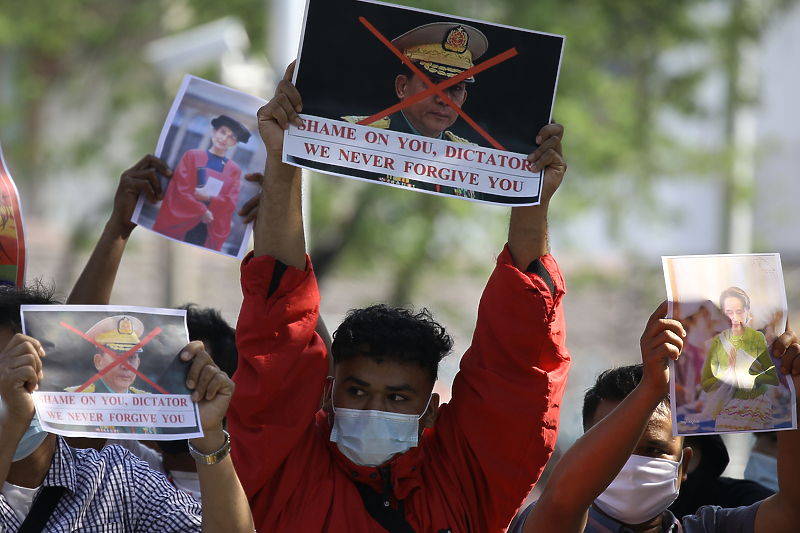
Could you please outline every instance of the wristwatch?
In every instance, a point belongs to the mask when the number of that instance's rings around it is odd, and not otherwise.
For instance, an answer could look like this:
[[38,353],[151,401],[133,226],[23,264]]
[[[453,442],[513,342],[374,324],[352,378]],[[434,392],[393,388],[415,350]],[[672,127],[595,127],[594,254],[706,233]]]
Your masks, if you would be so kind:
[[187,441],[188,443],[189,450],[193,458],[198,462],[202,464],[211,465],[218,463],[230,453],[231,448],[229,432],[223,430],[225,438],[224,443],[220,449],[210,454],[204,454],[199,451],[192,445],[191,441]]

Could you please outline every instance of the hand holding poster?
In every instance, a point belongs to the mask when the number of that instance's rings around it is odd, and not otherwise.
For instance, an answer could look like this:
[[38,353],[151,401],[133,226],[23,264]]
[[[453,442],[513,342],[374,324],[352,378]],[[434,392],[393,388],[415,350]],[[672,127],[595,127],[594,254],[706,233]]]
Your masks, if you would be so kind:
[[670,363],[670,385],[673,428],[677,435],[755,431],[796,428],[796,395],[792,380],[779,371],[781,362],[772,355],[773,342],[785,331],[787,308],[780,257],[776,254],[662,257],[669,305],[668,317],[679,320],[687,334],[679,360]]
[[284,137],[283,161],[332,174],[442,195],[453,195],[475,201],[508,205],[531,205],[540,203],[542,172],[533,173],[527,157],[536,147],[535,138],[539,129],[550,122],[564,40],[562,37],[363,0],[344,0],[335,3],[309,0],[294,81],[303,101],[303,127],[290,126]]
[[0,284],[22,286],[25,278],[26,256],[27,252],[25,238],[24,227],[18,191],[5,165],[1,147],[0,150]]
[[159,175],[164,193],[164,199],[156,204],[149,203],[142,193],[132,217],[133,222],[173,240],[242,259],[248,245],[252,224],[245,224],[237,211],[251,198],[260,192],[259,184],[245,180],[247,173],[263,172],[266,153],[257,133],[256,113],[265,101],[187,74],[173,104],[160,136],[156,153],[173,171],[171,178]]
[[47,355],[42,360],[43,378],[33,396],[40,423],[46,431],[67,436],[131,439],[170,440],[203,436],[197,404],[191,401],[192,392],[185,384],[192,361],[183,361],[179,356],[189,342],[184,310],[97,306],[45,306],[22,306],[23,333],[40,341]]

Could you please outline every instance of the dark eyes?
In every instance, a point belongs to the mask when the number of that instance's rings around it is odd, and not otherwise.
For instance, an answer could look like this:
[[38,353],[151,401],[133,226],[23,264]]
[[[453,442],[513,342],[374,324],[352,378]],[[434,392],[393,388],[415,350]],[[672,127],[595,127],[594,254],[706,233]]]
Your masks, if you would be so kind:
[[651,456],[658,456],[669,455],[666,451],[658,448],[652,447],[646,449],[645,453]]
[[[365,390],[356,387],[352,387],[347,390],[352,395],[358,397],[365,397],[369,395]],[[409,399],[403,395],[397,394],[390,394],[386,397],[393,402],[399,402],[406,401]]]

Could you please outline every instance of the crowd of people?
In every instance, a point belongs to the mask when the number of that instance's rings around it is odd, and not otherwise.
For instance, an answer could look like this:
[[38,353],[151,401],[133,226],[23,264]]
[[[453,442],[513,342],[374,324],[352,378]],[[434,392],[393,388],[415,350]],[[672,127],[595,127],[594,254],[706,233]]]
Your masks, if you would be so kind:
[[[441,359],[451,351],[454,341],[428,311],[377,305],[349,312],[330,340],[319,316],[320,295],[307,249],[301,212],[301,169],[282,162],[283,132],[290,124],[301,125],[302,97],[293,85],[290,65],[272,98],[258,113],[259,129],[268,157],[260,191],[237,215],[254,222],[254,249],[241,264],[241,283],[244,299],[235,333],[216,311],[188,305],[190,340],[180,357],[190,365],[186,384],[198,406],[204,437],[149,445],[137,440],[67,439],[41,430],[31,394],[46,377],[46,352],[40,340],[21,334],[20,305],[54,303],[51,292],[39,285],[0,290],[0,471],[5,481],[0,496],[0,531],[102,531],[423,532],[446,533],[521,531],[576,532],[792,532],[800,522],[800,432],[780,431],[775,439],[777,483],[771,490],[751,481],[732,485],[719,476],[728,458],[721,441],[674,437],[669,402],[669,360],[678,360],[687,334],[680,322],[666,318],[666,303],[653,312],[641,337],[641,364],[606,370],[586,393],[583,412],[584,435],[560,458],[537,503],[518,512],[554,450],[570,361],[563,308],[565,280],[549,249],[548,208],[567,171],[562,149],[563,126],[553,123],[536,132],[536,150],[527,157],[534,172],[544,170],[540,205],[512,208],[507,240],[481,298],[472,344],[462,358],[450,401],[443,405],[433,389]],[[108,305],[115,277],[134,225],[130,220],[137,199],[143,192],[151,203],[164,197],[156,173],[172,174],[161,160],[148,155],[122,175],[110,219],[66,303]],[[769,377],[751,387],[766,387],[784,374],[800,386],[800,345],[794,332],[786,330],[758,360]],[[729,387],[720,411],[736,400],[752,403],[763,395]],[[722,298],[724,312],[748,308],[746,296],[732,292]],[[219,123],[217,144],[241,142],[241,134],[227,135],[230,125]],[[699,495],[670,512],[683,485]],[[710,365],[732,366],[723,348]],[[733,317],[730,334],[746,334],[746,328]],[[703,387],[716,387],[704,370]]]

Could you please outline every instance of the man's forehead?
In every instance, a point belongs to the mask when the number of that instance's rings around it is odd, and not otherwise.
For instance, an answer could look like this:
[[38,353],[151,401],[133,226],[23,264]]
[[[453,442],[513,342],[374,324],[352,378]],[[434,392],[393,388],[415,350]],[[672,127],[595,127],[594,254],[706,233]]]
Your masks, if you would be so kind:
[[644,434],[650,441],[659,441],[664,443],[673,442],[671,413],[669,408],[662,403],[658,407],[651,415]]
[[377,359],[365,356],[356,356],[339,362],[334,367],[334,374],[338,382],[350,382],[365,387],[378,387],[396,390],[413,390],[418,391],[430,385],[427,373],[421,366],[416,363],[410,362],[406,363],[384,358]]
[[[645,438],[650,434],[649,440],[659,440],[663,442],[673,442],[671,412],[669,405],[665,402],[661,402],[656,408],[651,415],[648,421],[645,433]],[[607,416],[623,401],[619,400],[604,400],[600,401],[597,407],[592,425],[594,425]]]

